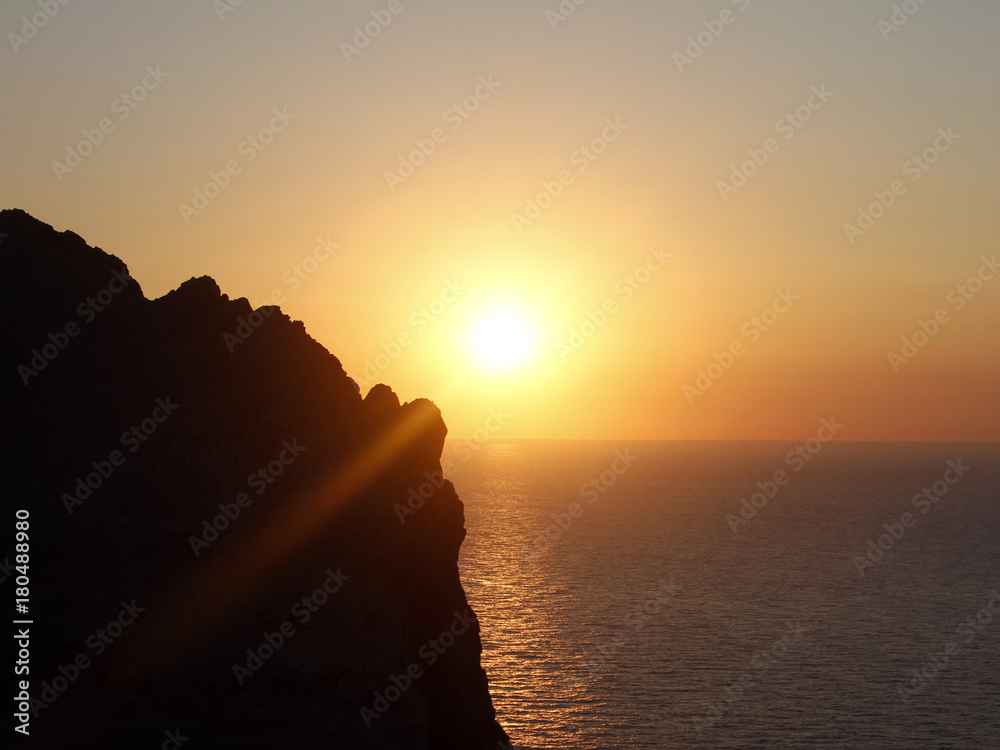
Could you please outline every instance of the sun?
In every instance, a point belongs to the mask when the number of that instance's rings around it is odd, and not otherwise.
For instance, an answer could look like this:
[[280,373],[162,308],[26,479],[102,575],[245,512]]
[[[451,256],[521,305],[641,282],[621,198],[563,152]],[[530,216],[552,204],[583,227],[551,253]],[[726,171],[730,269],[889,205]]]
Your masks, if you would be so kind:
[[486,310],[474,320],[470,330],[470,343],[472,351],[480,365],[489,370],[497,373],[508,372],[521,369],[533,360],[537,351],[539,337],[536,323],[527,311],[513,306],[503,306]]

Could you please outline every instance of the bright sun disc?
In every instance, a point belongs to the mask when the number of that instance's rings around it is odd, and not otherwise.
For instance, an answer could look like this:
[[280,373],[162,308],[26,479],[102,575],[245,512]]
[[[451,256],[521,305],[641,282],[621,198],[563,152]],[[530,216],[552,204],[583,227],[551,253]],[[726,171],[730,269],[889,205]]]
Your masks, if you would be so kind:
[[497,309],[482,315],[475,323],[472,330],[472,348],[479,361],[490,370],[499,371],[508,371],[525,365],[532,357],[536,349],[537,337],[536,330],[530,317],[520,310],[512,309]]

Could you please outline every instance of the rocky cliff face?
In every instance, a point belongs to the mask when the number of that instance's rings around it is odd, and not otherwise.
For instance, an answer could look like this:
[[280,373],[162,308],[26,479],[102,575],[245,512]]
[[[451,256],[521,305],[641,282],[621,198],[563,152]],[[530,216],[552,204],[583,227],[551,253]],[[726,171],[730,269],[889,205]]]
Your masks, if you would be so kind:
[[[12,525],[16,508],[30,510],[31,738],[38,747],[157,747],[168,741],[190,748],[490,748],[508,741],[495,719],[480,656],[479,625],[460,584],[456,558],[465,533],[462,505],[450,483],[437,479],[446,428],[436,407],[424,399],[402,405],[388,387],[376,386],[364,399],[337,359],[276,308],[252,309],[246,299],[229,299],[210,278],[191,279],[160,299],[147,300],[123,263],[70,232],[59,233],[20,210],[0,212],[0,394],[9,449],[3,456],[5,517]],[[410,487],[440,485],[418,512],[400,523],[393,504],[406,503]],[[3,586],[13,599],[13,575]]]

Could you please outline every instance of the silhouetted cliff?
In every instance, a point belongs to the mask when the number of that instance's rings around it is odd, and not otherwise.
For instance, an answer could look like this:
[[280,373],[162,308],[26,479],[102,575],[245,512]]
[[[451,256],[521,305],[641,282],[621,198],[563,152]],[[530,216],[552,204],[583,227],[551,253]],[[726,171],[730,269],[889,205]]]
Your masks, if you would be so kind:
[[[385,748],[496,749],[507,737],[496,722],[480,657],[479,627],[461,586],[456,559],[465,534],[463,506],[448,481],[403,525],[392,507],[437,471],[446,430],[437,407],[425,399],[402,405],[387,386],[376,386],[364,399],[337,359],[275,307],[253,311],[246,299],[230,300],[209,277],[191,279],[160,299],[147,300],[121,260],[15,210],[0,212],[0,385],[7,449],[2,458],[7,539],[19,508],[30,512],[30,624],[31,744],[36,747],[157,747],[172,740],[187,748]],[[3,584],[5,602],[14,599],[14,571]],[[4,567],[16,561],[11,548]]]

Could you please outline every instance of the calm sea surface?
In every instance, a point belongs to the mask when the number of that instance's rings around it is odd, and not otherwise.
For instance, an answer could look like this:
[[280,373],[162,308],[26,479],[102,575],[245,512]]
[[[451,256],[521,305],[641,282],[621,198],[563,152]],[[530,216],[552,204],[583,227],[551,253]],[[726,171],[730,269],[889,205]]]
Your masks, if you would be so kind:
[[518,748],[591,750],[610,748],[1000,748],[1000,444],[813,444],[816,454],[795,455],[795,443],[493,442],[469,455],[450,440],[443,456],[456,466],[450,476],[465,504],[467,535],[460,562],[464,586],[483,626],[483,657],[500,720]]

